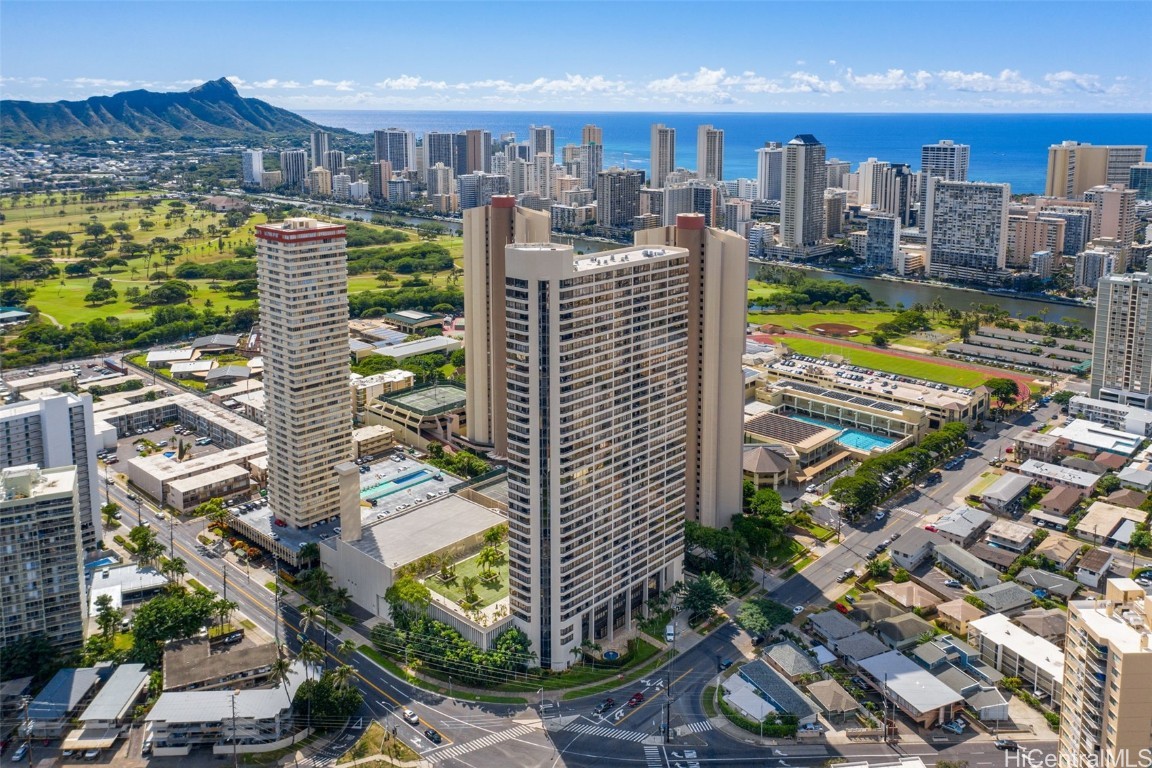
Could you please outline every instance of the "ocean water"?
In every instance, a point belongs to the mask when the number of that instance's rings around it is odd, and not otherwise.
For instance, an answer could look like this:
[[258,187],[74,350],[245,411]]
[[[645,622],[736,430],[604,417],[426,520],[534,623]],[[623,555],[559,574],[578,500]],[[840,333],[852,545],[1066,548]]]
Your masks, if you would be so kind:
[[768,141],[786,142],[799,133],[811,133],[827,147],[827,157],[850,161],[853,167],[870,157],[894,163],[906,163],[919,170],[921,145],[947,139],[971,145],[969,180],[1011,183],[1013,193],[1043,192],[1049,145],[1069,140],[1098,144],[1152,144],[1152,114],[915,114],[540,112],[311,110],[300,113],[318,123],[362,133],[393,127],[418,132],[453,132],[476,128],[490,131],[494,138],[511,132],[525,141],[529,124],[553,126],[558,147],[580,141],[582,127],[590,122],[603,128],[605,165],[649,169],[651,124],[663,123],[677,129],[677,166],[696,168],[696,127],[706,123],[725,130],[725,178],[756,178],[755,150]]

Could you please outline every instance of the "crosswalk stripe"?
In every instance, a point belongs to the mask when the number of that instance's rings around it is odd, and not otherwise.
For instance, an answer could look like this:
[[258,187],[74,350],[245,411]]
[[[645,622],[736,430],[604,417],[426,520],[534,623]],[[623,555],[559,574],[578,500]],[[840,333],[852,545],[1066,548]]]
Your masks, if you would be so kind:
[[566,730],[584,734],[595,735],[603,737],[638,742],[648,738],[648,734],[638,732],[624,731],[617,729],[597,726],[588,724],[575,724],[567,727]]
[[665,763],[658,747],[649,745],[644,747],[646,763],[648,768],[664,768]]
[[521,737],[530,733],[535,729],[529,726],[519,726],[512,729],[454,745],[441,751],[425,754],[424,758],[432,762],[456,757],[491,746],[501,742]]
[[714,730],[714,726],[710,719],[680,726],[675,730],[680,734],[689,733],[701,733]]

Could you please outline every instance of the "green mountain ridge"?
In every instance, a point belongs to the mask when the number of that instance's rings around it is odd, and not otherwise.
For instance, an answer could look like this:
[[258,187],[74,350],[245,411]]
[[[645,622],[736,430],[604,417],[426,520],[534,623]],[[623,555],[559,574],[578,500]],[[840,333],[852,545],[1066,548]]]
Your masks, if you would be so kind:
[[257,99],[242,97],[230,81],[223,78],[197,86],[186,92],[156,92],[137,90],[73,101],[49,103],[9,100],[0,101],[0,142],[17,145],[32,143],[114,139],[135,140],[155,138],[181,140],[248,138],[257,135],[295,135],[321,129],[343,134],[345,130],[327,128],[286,110]]

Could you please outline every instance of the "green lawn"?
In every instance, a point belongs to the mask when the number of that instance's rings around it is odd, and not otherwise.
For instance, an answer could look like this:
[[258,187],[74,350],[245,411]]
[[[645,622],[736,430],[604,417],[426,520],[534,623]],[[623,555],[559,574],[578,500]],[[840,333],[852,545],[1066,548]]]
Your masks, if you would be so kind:
[[889,311],[872,311],[868,312],[843,310],[845,311],[832,311],[777,313],[754,313],[749,315],[749,321],[758,324],[774,324],[788,329],[803,328],[806,332],[813,326],[822,323],[841,323],[855,326],[866,331],[871,331],[879,324],[892,321],[897,313]]
[[[456,563],[455,579],[447,583],[442,582],[438,575],[427,578],[424,583],[428,588],[459,604],[466,596],[462,585],[465,578],[471,576],[479,578],[482,570],[477,555]],[[492,569],[498,574],[495,579],[488,581],[480,580],[475,589],[480,601],[478,607],[488,606],[506,597],[509,591],[508,554],[507,544],[502,544],[500,549],[504,556],[504,562]]]
[[786,338],[784,343],[797,353],[815,357],[831,354],[840,355],[855,365],[896,374],[970,388],[982,385],[986,380],[996,374],[970,370],[945,365],[925,360],[914,360],[887,354],[882,351],[864,349],[838,344],[833,340],[824,341],[812,339]]
[[776,294],[787,292],[789,289],[785,286],[753,280],[748,280],[748,298],[750,302],[762,303],[771,300]]
[[764,555],[764,559],[767,563],[769,567],[774,567],[788,561],[801,555],[805,552],[805,548],[802,544],[791,538],[786,538],[781,544],[771,549]]

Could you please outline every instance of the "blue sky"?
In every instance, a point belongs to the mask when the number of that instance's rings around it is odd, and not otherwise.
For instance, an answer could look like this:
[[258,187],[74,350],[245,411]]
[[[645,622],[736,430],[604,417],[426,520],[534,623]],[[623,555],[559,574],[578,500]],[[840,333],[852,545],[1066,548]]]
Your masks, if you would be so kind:
[[7,98],[47,101],[84,98],[134,88],[182,91],[202,81],[227,75],[243,93],[292,109],[419,109],[854,112],[1152,112],[1152,72],[1147,59],[1149,9],[1147,2],[1022,2],[910,0],[906,2],[576,2],[225,2],[72,2],[4,0],[0,13],[0,94]]

